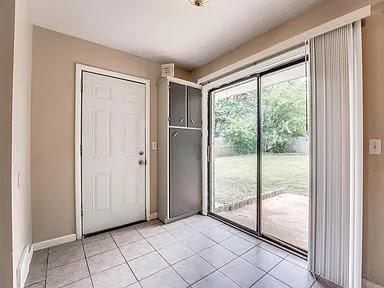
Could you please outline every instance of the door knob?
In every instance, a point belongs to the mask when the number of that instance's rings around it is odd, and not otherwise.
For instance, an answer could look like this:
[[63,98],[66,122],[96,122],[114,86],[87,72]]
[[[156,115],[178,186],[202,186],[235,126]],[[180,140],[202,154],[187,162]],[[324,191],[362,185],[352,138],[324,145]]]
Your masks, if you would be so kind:
[[145,165],[145,161],[143,160],[139,160],[138,164],[142,166],[143,165]]

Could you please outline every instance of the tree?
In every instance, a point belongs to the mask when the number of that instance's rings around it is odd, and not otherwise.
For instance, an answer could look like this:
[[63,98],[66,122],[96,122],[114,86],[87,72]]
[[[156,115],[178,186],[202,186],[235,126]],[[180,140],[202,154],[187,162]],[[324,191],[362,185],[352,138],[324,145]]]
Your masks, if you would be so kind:
[[[262,110],[263,152],[284,153],[290,152],[290,145],[293,138],[307,135],[307,127],[306,90],[304,79],[297,79],[277,84],[263,87],[261,96],[262,106]],[[224,137],[227,142],[231,144],[235,152],[239,154],[255,153],[257,142],[257,94],[256,90],[246,92],[225,97],[217,97],[215,104],[215,125],[214,129],[215,137]]]

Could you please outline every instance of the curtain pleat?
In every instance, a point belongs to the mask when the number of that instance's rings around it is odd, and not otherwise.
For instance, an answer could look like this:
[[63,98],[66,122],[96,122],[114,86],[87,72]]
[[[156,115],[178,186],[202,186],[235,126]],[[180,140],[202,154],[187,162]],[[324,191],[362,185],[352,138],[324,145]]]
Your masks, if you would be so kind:
[[351,213],[351,181],[354,176],[351,167],[351,146],[351,138],[351,131],[353,123],[351,116],[351,102],[354,98],[354,71],[355,67],[353,59],[354,51],[353,23],[310,40],[310,80],[311,86],[312,144],[311,151],[312,155],[311,206],[311,233],[309,257],[311,270],[325,278],[344,287],[350,286],[350,267]]

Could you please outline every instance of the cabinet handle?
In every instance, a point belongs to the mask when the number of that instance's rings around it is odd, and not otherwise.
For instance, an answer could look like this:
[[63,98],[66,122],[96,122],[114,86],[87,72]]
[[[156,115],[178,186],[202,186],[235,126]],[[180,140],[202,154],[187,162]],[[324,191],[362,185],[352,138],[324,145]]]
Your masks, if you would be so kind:
[[195,122],[191,117],[190,120],[193,126],[195,123]]
[[182,116],[179,121],[180,125],[184,120],[184,118]]
[[177,136],[178,134],[178,132],[175,132],[172,136],[173,138]]

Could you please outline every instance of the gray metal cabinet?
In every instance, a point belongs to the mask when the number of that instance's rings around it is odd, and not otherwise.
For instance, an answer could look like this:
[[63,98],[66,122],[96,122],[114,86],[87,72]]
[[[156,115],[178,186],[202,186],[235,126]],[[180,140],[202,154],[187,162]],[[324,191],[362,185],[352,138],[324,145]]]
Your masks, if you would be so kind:
[[191,130],[172,128],[169,133],[170,153],[170,172],[169,176],[170,190],[170,217],[172,218],[196,211],[201,211],[202,188],[201,184],[202,178],[201,147],[201,130]]
[[170,82],[169,87],[169,103],[170,109],[169,113],[170,121],[170,126],[186,126],[186,106],[187,102],[186,91],[186,87],[187,86],[176,83]]
[[201,90],[193,87],[188,87],[187,90],[187,100],[188,106],[187,104],[188,109],[187,114],[188,112],[188,127],[197,128],[201,128],[202,120],[201,107],[202,109],[202,95]]
[[171,77],[165,77],[160,80],[158,84],[158,116],[157,120],[158,142],[158,149],[157,153],[158,165],[157,193],[158,209],[158,217],[162,222],[167,223],[198,213],[202,208],[202,164],[201,107],[202,103],[201,90],[201,86],[195,83]]

